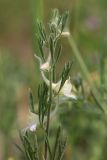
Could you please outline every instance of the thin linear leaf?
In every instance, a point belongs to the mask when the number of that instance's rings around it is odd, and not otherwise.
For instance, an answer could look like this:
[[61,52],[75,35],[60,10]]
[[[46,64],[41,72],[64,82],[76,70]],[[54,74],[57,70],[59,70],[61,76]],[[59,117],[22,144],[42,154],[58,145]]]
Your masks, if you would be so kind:
[[65,82],[66,81],[72,66],[73,62],[69,62],[66,64],[65,65],[61,75],[61,85],[60,85],[58,93],[59,93],[59,92],[63,86]]
[[52,158],[52,153],[49,141],[47,136],[47,134],[45,138],[47,138],[45,140],[47,144],[48,149],[50,157],[51,160]]
[[30,88],[29,91],[29,101],[30,111],[33,113],[35,113],[34,104],[33,96]]
[[57,131],[55,143],[53,153],[53,159],[51,160],[55,160],[57,150],[59,142],[60,132],[61,134],[61,128],[59,127]]
[[43,42],[39,37],[38,39],[38,43],[41,56],[44,61],[45,61],[45,58],[43,48]]

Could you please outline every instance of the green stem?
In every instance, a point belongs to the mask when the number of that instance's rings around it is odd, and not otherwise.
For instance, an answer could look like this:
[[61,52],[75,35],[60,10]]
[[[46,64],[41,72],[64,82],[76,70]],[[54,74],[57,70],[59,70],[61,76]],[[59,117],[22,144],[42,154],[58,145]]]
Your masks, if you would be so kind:
[[53,67],[53,82],[55,83],[56,78],[55,71],[55,67]]
[[76,45],[74,39],[73,41],[73,37],[69,36],[68,39],[70,45],[73,51],[75,57],[80,66],[80,68],[89,85],[91,89],[91,91],[93,94],[96,100],[99,105],[97,106],[104,112],[105,112],[103,106],[102,105],[101,98],[98,91],[97,90],[93,84],[91,79],[90,76],[90,75],[85,63],[84,62],[83,58],[82,58],[80,53]]
[[73,39],[73,37],[69,36],[68,39],[70,45],[73,51],[75,57],[80,66],[82,72],[85,77],[89,83],[91,83],[90,76],[89,77],[89,72],[83,60],[83,58],[82,58],[80,53]]
[[78,31],[79,23],[80,9],[80,3],[81,5],[80,0],[74,0],[73,3],[73,17],[74,21],[73,26],[73,34],[75,38],[77,45],[78,43]]
[[[49,94],[50,92],[49,103],[47,117],[46,131],[47,138],[48,140],[49,132],[50,118],[50,113],[52,98],[52,76],[53,78],[52,73],[54,71],[50,70],[49,75],[50,85],[50,89]],[[47,142],[45,142],[45,154],[44,158],[45,156],[45,160],[47,160],[47,156],[48,148]]]
[[104,76],[105,70],[105,56],[103,52],[100,58],[100,80],[101,86],[103,84],[104,86],[105,82],[105,74]]
[[42,0],[35,0],[37,1],[33,0],[32,1],[32,10],[34,19],[34,21],[36,17],[37,18],[41,20],[43,20],[43,16],[44,6],[44,1]]

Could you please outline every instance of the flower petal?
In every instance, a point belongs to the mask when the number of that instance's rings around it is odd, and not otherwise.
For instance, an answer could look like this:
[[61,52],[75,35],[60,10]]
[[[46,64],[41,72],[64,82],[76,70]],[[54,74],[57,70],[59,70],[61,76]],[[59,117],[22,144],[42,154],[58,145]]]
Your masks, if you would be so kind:
[[37,125],[38,124],[34,123],[29,126],[29,130],[32,132],[36,131]]

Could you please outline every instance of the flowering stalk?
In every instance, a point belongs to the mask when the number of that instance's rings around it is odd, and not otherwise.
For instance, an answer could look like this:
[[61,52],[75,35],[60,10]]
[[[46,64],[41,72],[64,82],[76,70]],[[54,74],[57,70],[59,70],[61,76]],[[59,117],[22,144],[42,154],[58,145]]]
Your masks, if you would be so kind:
[[[61,160],[64,154],[65,147],[66,145],[66,141],[61,135],[61,129],[59,126],[56,134],[54,148],[52,149],[50,145],[49,138],[50,140],[49,130],[50,132],[51,117],[56,114],[57,114],[57,110],[60,104],[67,102],[68,102],[68,100],[74,101],[72,100],[77,100],[76,91],[73,85],[70,80],[69,74],[72,66],[72,63],[68,62],[70,63],[65,64],[64,68],[62,72],[60,80],[56,83],[55,77],[56,71],[55,73],[57,63],[61,54],[62,48],[60,44],[59,46],[59,39],[61,36],[69,36],[69,32],[64,32],[64,28],[67,20],[68,14],[66,11],[63,15],[59,15],[59,14],[58,10],[54,10],[52,19],[51,20],[49,24],[49,32],[50,30],[49,37],[47,34],[44,25],[40,22],[38,22],[38,28],[39,32],[38,41],[40,52],[40,56],[39,56],[35,54],[35,58],[39,61],[39,67],[43,81],[43,84],[39,85],[38,92],[38,112],[36,111],[32,93],[30,92],[29,96],[30,100],[30,111],[31,111],[33,115],[37,115],[33,118],[36,119],[28,125],[21,136],[21,138],[23,145],[25,149],[25,153],[28,160],[39,160],[38,147],[37,141],[33,146],[30,140],[30,136],[31,132],[34,137],[33,133],[37,133],[38,128],[42,128],[42,129],[44,136],[44,141],[42,157],[43,160]],[[46,50],[48,53],[47,57],[46,55]],[[36,118],[38,113],[38,121]]]

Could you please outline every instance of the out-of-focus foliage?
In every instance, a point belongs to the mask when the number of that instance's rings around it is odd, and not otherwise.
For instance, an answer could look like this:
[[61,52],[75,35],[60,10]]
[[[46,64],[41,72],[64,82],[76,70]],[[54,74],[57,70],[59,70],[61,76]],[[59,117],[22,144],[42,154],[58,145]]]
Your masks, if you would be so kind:
[[[21,63],[7,51],[5,50],[1,50],[0,53],[0,137],[1,135],[3,139],[4,137],[2,147],[4,146],[4,157],[5,159],[8,154],[9,147],[10,145],[10,141],[9,141],[12,137],[13,125],[14,127],[17,123],[17,116],[18,94],[22,93],[21,92],[21,88],[23,84],[27,82],[28,76],[26,73],[26,70],[22,67]],[[11,142],[12,144],[12,141]]]
[[[96,107],[100,104],[98,104],[95,98],[92,94],[88,89],[89,86],[83,82],[82,84],[82,88],[83,94],[81,95],[80,93],[80,100],[72,106],[71,105],[67,106],[68,110],[63,105],[60,113],[59,111],[60,118],[62,122],[63,128],[64,126],[69,136],[68,136],[69,141],[71,144],[71,150],[72,150],[71,154],[68,154],[68,159],[70,160],[72,155],[72,159],[83,160],[87,160],[85,159],[92,160],[106,160],[107,154],[105,149],[107,145],[107,115],[106,117],[107,109],[107,83],[106,78],[107,80],[106,71],[107,71],[106,67],[107,63],[104,59],[104,54],[103,56],[99,67],[102,72],[100,73],[102,74],[97,73],[99,77],[99,80],[93,82],[96,87],[97,88],[101,98],[101,102],[104,108],[105,112],[103,113]],[[80,83],[80,80],[78,76],[77,77],[74,81],[77,87]]]
[[16,61],[13,57],[8,54],[4,52],[5,53],[0,54],[0,107],[0,116],[1,118],[0,123],[0,127],[1,131],[5,134],[9,134],[10,130],[11,130],[12,124],[13,123],[15,122],[16,112],[16,103],[17,89],[18,89],[21,77],[21,75],[20,74],[20,79],[18,73],[20,69],[18,68],[18,64],[14,61]]

